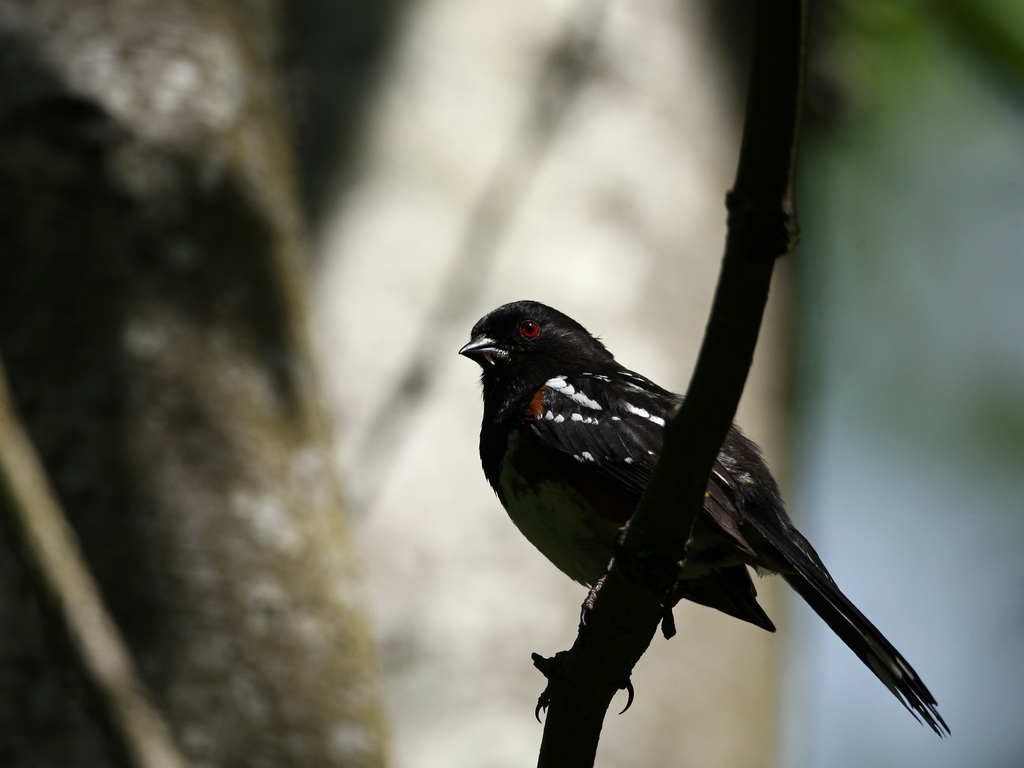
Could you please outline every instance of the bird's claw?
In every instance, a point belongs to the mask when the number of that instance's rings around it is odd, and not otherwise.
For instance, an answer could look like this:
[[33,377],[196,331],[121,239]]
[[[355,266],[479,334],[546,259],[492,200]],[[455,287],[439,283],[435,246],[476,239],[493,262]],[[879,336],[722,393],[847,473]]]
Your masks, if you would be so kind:
[[535,710],[535,717],[538,723],[542,723],[540,716],[541,709],[546,710],[550,702],[550,698],[546,689],[538,698]]
[[537,653],[532,653],[531,658],[535,667],[542,673],[549,682],[547,686],[538,698],[535,710],[535,718],[541,723],[540,712],[547,709],[551,701],[550,690],[550,682],[556,667],[559,662],[558,655],[550,658],[544,657]]
[[631,681],[631,679],[627,679],[624,685],[620,686],[620,690],[626,690],[628,695],[628,699],[624,708],[620,711],[620,715],[624,714],[631,706],[634,700],[635,691]]
[[661,624],[662,633],[666,640],[670,639],[677,633],[673,612],[671,607],[667,607],[662,617]]

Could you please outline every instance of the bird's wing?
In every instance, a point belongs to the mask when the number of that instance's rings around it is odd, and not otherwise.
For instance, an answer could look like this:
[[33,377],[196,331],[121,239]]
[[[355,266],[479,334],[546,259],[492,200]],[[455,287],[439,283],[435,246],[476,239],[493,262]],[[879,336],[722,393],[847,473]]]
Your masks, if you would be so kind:
[[639,499],[648,483],[663,442],[663,428],[669,411],[681,398],[628,371],[552,377],[539,392],[532,405],[530,428],[543,444],[568,454],[596,474]]
[[[556,377],[548,381],[531,403],[531,429],[543,444],[570,455],[586,469],[628,494],[637,503],[649,482],[663,443],[664,426],[670,412],[683,398],[660,388],[637,374],[625,370],[615,373]],[[745,568],[733,561],[723,562],[716,579],[692,584],[685,597],[773,631],[775,626],[756,602],[756,591]],[[754,558],[755,554],[740,532],[742,482],[732,476],[719,459],[710,478],[702,518],[706,526],[732,542],[735,549]],[[705,545],[720,553],[720,535],[712,535],[712,540],[700,539],[698,549]]]
[[[671,411],[683,398],[628,370],[622,369],[616,372],[560,376],[550,379],[533,400],[529,414],[532,430],[542,443],[571,455],[579,462],[639,499],[649,482],[663,443],[664,427]],[[740,511],[745,467],[735,468],[723,453],[716,462],[709,483],[705,510],[721,528],[734,533],[742,518]],[[748,442],[735,430],[729,435]]]

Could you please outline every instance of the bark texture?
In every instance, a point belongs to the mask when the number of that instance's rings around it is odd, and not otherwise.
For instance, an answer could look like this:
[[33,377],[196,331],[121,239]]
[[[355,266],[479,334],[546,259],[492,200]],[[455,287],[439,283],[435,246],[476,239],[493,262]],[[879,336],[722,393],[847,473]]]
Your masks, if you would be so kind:
[[[372,677],[372,656],[359,610],[358,590],[305,338],[305,314],[299,292],[303,242],[285,117],[276,76],[278,7],[270,2],[0,0],[0,348],[19,406],[120,629],[181,744],[195,766],[373,766],[382,763],[382,741]],[[116,765],[84,683],[70,667],[5,533],[0,536],[0,765],[92,767]]]

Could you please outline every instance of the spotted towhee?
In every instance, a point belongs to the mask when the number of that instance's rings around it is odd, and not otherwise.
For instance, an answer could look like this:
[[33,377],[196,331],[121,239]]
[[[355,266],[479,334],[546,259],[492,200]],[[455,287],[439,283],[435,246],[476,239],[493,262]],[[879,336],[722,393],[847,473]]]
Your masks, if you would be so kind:
[[[481,365],[484,408],[479,450],[485,476],[516,526],[555,565],[574,580],[590,586],[604,575],[618,530],[632,515],[649,481],[661,447],[667,415],[683,398],[618,364],[605,347],[576,321],[541,303],[524,300],[502,306],[479,320],[460,353]],[[702,514],[696,520],[679,579],[682,596],[773,632],[775,627],[758,603],[748,568],[780,574],[911,712],[919,716],[940,736],[949,731],[930,692],[904,658],[838,588],[817,554],[788,518],[776,483],[756,446],[735,427],[730,430],[713,469]]]

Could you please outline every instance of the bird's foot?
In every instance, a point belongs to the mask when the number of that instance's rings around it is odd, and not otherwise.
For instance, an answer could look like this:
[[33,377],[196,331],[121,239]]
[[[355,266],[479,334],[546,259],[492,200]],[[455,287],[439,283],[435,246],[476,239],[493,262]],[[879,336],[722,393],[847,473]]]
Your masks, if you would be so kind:
[[534,665],[545,677],[549,682],[538,698],[535,710],[535,716],[538,722],[541,722],[540,712],[547,709],[551,701],[552,679],[555,675],[567,651],[558,652],[554,657],[546,658],[537,653],[530,654]]
[[601,576],[590,589],[587,596],[581,606],[579,625],[580,629],[586,626],[586,618],[589,613],[595,606],[597,597],[604,582],[607,576]]
[[674,606],[686,597],[689,582],[677,581],[666,597],[664,604],[664,610],[661,621],[661,628],[663,636],[667,640],[675,636],[677,632],[673,611]]
[[[530,654],[534,665],[544,676],[549,681],[543,692],[539,695],[535,709],[535,717],[538,722],[542,722],[540,716],[541,710],[546,711],[552,701],[552,690],[554,679],[568,651],[561,651],[553,657],[544,657],[537,653]],[[631,706],[635,697],[635,690],[629,676],[619,687],[620,690],[625,690],[628,696],[627,703],[619,714],[624,714]]]

